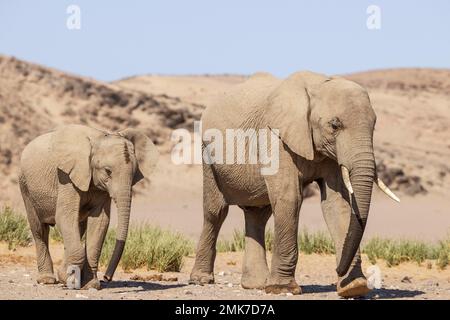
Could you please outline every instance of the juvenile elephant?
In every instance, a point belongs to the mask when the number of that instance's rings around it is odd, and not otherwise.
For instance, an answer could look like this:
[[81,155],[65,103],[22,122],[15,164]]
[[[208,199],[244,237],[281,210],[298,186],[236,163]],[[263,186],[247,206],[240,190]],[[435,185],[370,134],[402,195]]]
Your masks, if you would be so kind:
[[[116,203],[118,215],[116,243],[105,277],[107,281],[111,280],[123,252],[129,224],[132,186],[144,177],[148,177],[156,164],[158,153],[152,141],[142,132],[136,129],[126,129],[113,134],[80,125],[67,125],[40,136],[29,143],[22,152],[20,166],[19,183],[32,233],[35,241],[39,274],[38,283],[47,284],[56,283],[53,266],[48,247],[49,226],[56,224],[62,235],[64,243],[64,264],[58,271],[58,278],[63,284],[67,279],[66,269],[70,265],[78,266],[81,270],[82,279],[81,283],[84,288],[100,288],[100,283],[97,278],[97,267],[103,243],[109,225],[111,198]],[[81,240],[85,234],[85,246]]]
[[[271,129],[279,138],[279,168],[275,174],[261,175],[261,164],[231,164],[221,163],[203,164],[203,188],[204,224],[197,251],[196,260],[190,277],[192,284],[214,283],[213,271],[218,233],[227,214],[229,205],[237,205],[243,209],[245,217],[245,254],[241,284],[245,288],[264,288],[267,293],[289,292],[298,295],[302,291],[294,279],[298,255],[297,239],[299,211],[303,200],[303,188],[314,180],[320,185],[322,210],[337,251],[336,255],[338,280],[337,289],[339,295],[346,297],[364,295],[369,291],[361,266],[359,247],[368,217],[373,182],[377,183],[383,191],[396,200],[399,200],[377,177],[373,145],[373,134],[376,118],[366,90],[357,84],[339,77],[331,77],[309,72],[297,72],[283,81],[268,74],[257,74],[223,95],[203,112],[202,119],[203,133],[212,128],[226,136],[226,129]],[[265,225],[272,213],[274,217],[274,243],[271,270],[267,267],[264,240]],[[237,150],[227,150],[228,144],[224,145],[224,155]],[[204,158],[208,142],[203,138]]]

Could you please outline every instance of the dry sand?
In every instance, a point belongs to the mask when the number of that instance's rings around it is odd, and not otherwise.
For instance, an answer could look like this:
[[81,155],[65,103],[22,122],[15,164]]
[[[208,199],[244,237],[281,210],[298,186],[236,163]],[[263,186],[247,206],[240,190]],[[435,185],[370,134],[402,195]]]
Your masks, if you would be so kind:
[[[3,245],[0,250],[0,299],[115,299],[130,300],[153,299],[247,299],[255,300],[280,299],[302,300],[307,299],[339,299],[336,293],[335,284],[336,280],[334,256],[328,255],[300,255],[296,274],[296,278],[303,290],[303,294],[298,296],[278,295],[268,295],[260,290],[244,290],[240,285],[242,262],[242,253],[218,253],[215,268],[216,284],[203,286],[188,285],[189,275],[195,257],[187,257],[181,272],[162,273],[162,279],[176,278],[176,281],[136,280],[136,276],[142,279],[158,273],[152,271],[138,270],[128,273],[121,271],[116,272],[113,282],[106,284],[102,290],[69,290],[59,285],[40,285],[36,283],[37,273],[35,265],[33,248],[22,248],[12,255]],[[395,267],[389,268],[381,261],[376,264],[380,267],[382,279],[382,288],[373,290],[365,299],[450,299],[450,272],[440,271],[433,265],[432,269],[412,263],[405,263]],[[54,244],[51,248],[53,258],[58,266],[61,262],[63,249],[61,245]],[[366,268],[370,263],[364,258],[363,264]]]

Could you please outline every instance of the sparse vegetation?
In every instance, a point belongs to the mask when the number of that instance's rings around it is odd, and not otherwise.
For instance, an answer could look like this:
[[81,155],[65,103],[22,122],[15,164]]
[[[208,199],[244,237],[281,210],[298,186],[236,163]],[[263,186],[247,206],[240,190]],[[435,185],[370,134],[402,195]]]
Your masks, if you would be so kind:
[[420,264],[427,260],[436,260],[436,263],[439,268],[444,269],[448,264],[450,252],[450,235],[446,240],[440,241],[440,243],[436,245],[414,240],[408,240],[404,239],[400,240],[392,240],[388,239],[374,238],[367,242],[363,248],[363,253],[367,254],[368,258],[372,263],[376,263],[377,258],[385,260],[388,266],[395,266],[403,262],[410,261],[416,262]]
[[5,206],[0,212],[0,241],[8,242],[8,249],[13,250],[18,246],[28,246],[31,242],[31,235],[29,230],[28,223],[26,217],[15,212],[11,207]]
[[305,229],[299,234],[298,238],[299,248],[300,252],[307,254],[317,253],[318,254],[335,254],[335,249],[334,244],[330,236],[323,232],[310,233]]
[[[124,270],[130,270],[140,268],[154,269],[160,272],[169,271],[179,271],[182,265],[183,257],[193,252],[193,243],[181,234],[146,224],[139,226],[131,226],[123,255],[121,261],[121,265]],[[367,255],[370,261],[375,264],[378,259],[385,260],[388,266],[396,266],[403,262],[411,261],[419,264],[426,263],[426,268],[432,268],[433,264],[440,269],[446,269],[450,262],[450,234],[445,239],[436,244],[432,244],[421,241],[404,239],[398,240],[375,238],[369,240],[362,247],[362,252]],[[16,212],[11,208],[5,205],[0,211],[0,242],[7,242],[9,250],[14,250],[19,246],[28,246],[32,239],[27,220],[25,216]],[[323,232],[309,232],[305,229],[299,233],[298,242],[300,252],[307,254],[334,254],[335,250],[333,242],[330,236]],[[230,240],[220,239],[217,244],[217,252],[230,252],[243,251],[245,247],[245,233],[239,230],[235,230]],[[115,229],[110,229],[107,234],[103,248],[100,263],[106,266],[112,253],[115,242]],[[265,234],[265,245],[268,252],[273,249],[274,232],[269,228]],[[50,232],[50,237],[53,242],[62,243],[62,237],[57,227],[51,227]]]
[[[323,232],[309,233],[306,229],[299,233],[298,240],[299,250],[307,254],[316,253],[322,254],[335,253],[332,239]],[[238,230],[234,230],[232,240],[226,240],[222,239],[217,242],[217,251],[222,252],[232,252],[245,250],[245,236],[244,232]],[[266,250],[271,251],[273,248],[274,234],[272,230],[268,229],[265,233],[265,244]]]
[[[420,264],[428,260],[435,260],[437,268],[444,269],[449,265],[450,247],[450,234],[446,240],[441,241],[437,244],[432,244],[421,241],[413,240],[394,240],[390,239],[374,238],[368,241],[362,246],[362,250],[368,257],[371,262],[375,264],[378,258],[385,260],[388,266],[395,266],[403,262],[412,261]],[[312,233],[305,229],[299,233],[298,238],[299,251],[305,254],[335,254],[335,249],[334,244],[330,236],[323,232],[318,232]],[[217,244],[217,251],[221,252],[238,251],[244,250],[245,246],[245,233],[236,229],[231,240],[220,239]],[[272,230],[267,229],[265,239],[265,244],[268,251],[272,251],[274,235]]]
[[[193,246],[192,242],[179,233],[161,229],[161,228],[145,224],[141,226],[131,226],[129,232],[124,252],[120,264],[124,270],[128,270],[146,267],[148,270],[155,269],[160,272],[171,271],[178,271],[181,269],[183,257],[193,252]],[[102,251],[100,262],[103,266],[109,262],[115,243],[115,229],[108,231]]]
[[56,226],[50,228],[49,236],[51,240],[57,243],[63,243],[63,240],[62,235]]
[[242,231],[235,229],[232,236],[231,240],[221,239],[219,239],[217,243],[216,248],[218,252],[235,252],[244,250],[245,244],[245,235]]

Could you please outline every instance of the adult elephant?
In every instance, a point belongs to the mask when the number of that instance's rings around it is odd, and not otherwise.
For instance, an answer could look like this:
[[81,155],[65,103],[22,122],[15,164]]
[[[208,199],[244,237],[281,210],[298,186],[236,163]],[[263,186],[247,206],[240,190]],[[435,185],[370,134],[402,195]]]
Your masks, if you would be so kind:
[[[22,152],[20,167],[19,183],[36,247],[39,276],[37,282],[45,284],[57,283],[48,247],[49,226],[56,224],[62,235],[65,249],[63,266],[58,271],[58,278],[63,284],[67,279],[66,269],[70,264],[80,267],[82,278],[82,287],[100,289],[100,283],[97,278],[97,267],[104,239],[109,225],[111,198],[116,202],[118,215],[116,243],[108,268],[105,274],[105,280],[110,281],[121,257],[124,247],[129,225],[132,186],[144,177],[148,177],[156,164],[158,153],[152,141],[142,132],[136,129],[126,129],[113,134],[80,125],[67,125],[40,136],[29,143]],[[81,238],[85,233],[85,246]]]
[[[217,161],[210,164],[203,163],[203,178],[204,224],[197,251],[196,260],[191,275],[191,282],[199,284],[214,282],[213,268],[216,251],[216,242],[220,228],[227,214],[229,205],[238,205],[244,210],[246,244],[242,278],[241,283],[244,288],[264,288],[267,293],[289,292],[298,295],[301,290],[294,278],[298,255],[297,239],[299,211],[302,203],[304,187],[315,180],[320,186],[322,210],[337,251],[338,294],[346,297],[364,295],[369,291],[361,266],[359,247],[368,217],[373,182],[377,183],[392,198],[399,200],[377,177],[373,145],[373,134],[376,118],[366,90],[357,84],[339,77],[331,77],[309,72],[297,72],[283,81],[268,74],[257,74],[225,94],[205,110],[202,117],[203,133],[212,128],[226,135],[227,129],[270,129],[279,136],[279,168],[275,174],[261,175],[261,164],[221,164]],[[270,214],[274,214],[274,244],[271,268],[268,272],[264,242],[264,230]],[[226,150],[228,145],[224,145],[224,155],[237,150]],[[203,140],[203,149],[207,149],[208,141]]]

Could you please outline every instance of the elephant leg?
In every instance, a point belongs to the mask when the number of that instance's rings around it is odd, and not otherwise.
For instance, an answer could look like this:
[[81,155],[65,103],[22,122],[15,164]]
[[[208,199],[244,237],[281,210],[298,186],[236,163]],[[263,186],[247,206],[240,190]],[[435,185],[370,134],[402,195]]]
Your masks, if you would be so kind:
[[265,289],[266,293],[284,293],[301,294],[301,289],[295,280],[295,271],[298,258],[298,226],[299,212],[302,201],[301,191],[298,176],[298,172],[295,167],[283,165],[280,159],[281,165],[279,171],[280,177],[273,176],[266,180],[266,184],[268,188],[271,205],[274,217],[274,243],[270,275],[267,281]]
[[79,215],[80,201],[80,195],[71,183],[67,183],[58,185],[58,195],[55,218],[56,224],[62,235],[64,246],[64,263],[58,270],[58,278],[62,283],[66,283],[67,277],[67,266],[74,265],[82,269],[85,259],[85,248],[81,238]]
[[87,220],[86,247],[87,262],[85,264],[82,274],[82,285],[83,289],[87,289],[91,288],[100,289],[101,285],[97,277],[98,265],[103,243],[107,232],[110,220],[110,209],[111,201],[109,198],[104,205],[90,214]]
[[203,227],[199,242],[197,247],[195,263],[190,276],[190,284],[203,284],[214,283],[214,263],[216,255],[216,245],[219,232],[222,225],[228,213],[228,205],[225,200],[216,183],[210,166],[205,164],[203,167],[203,208],[204,220]]
[[50,254],[48,245],[49,243],[49,225],[40,222],[39,218],[36,211],[29,198],[24,186],[21,185],[22,194],[27,214],[27,216],[35,243],[36,249],[38,270],[39,274],[37,282],[41,284],[55,284],[57,281],[53,269],[53,265]]
[[[321,205],[325,221],[335,245],[336,251],[336,262],[338,266],[347,232],[350,219],[355,218],[352,212],[350,203],[343,197],[342,192],[347,192],[341,182],[340,183],[334,175],[326,179],[322,180],[319,184],[321,189]],[[338,295],[344,297],[352,297],[365,295],[370,291],[367,285],[366,279],[362,271],[360,250],[358,250],[346,275],[342,277],[338,277],[337,290]]]
[[243,266],[243,272],[241,282],[242,287],[246,289],[260,289],[265,287],[265,284],[269,274],[266,258],[265,237],[265,228],[268,220],[272,212],[270,205],[262,208],[254,207],[243,207],[245,218],[245,248]]
[[84,239],[83,238],[85,235],[87,228],[87,219],[84,220],[79,222],[80,239]]

